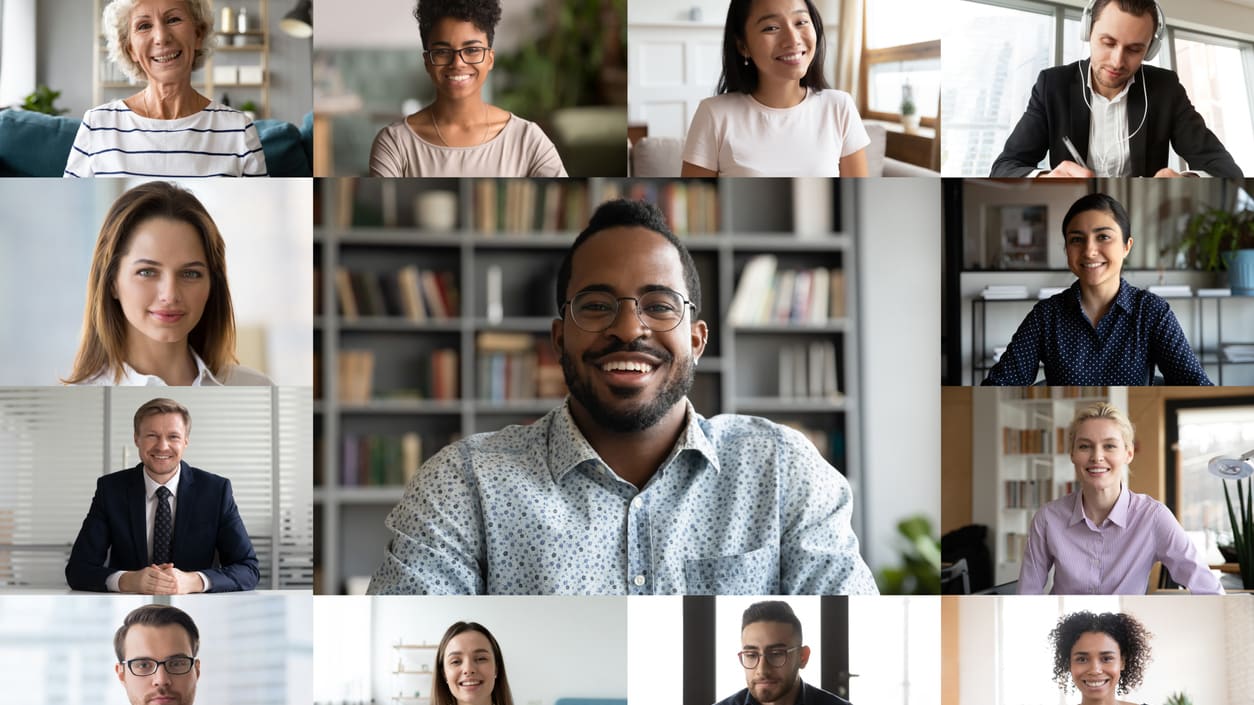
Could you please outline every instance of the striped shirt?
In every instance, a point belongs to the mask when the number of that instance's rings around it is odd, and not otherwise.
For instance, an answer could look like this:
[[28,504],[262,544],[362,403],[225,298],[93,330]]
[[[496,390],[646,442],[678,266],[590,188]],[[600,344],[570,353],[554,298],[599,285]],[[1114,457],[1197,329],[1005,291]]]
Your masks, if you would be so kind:
[[1161,561],[1176,582],[1199,594],[1218,594],[1223,590],[1174,516],[1166,506],[1146,495],[1132,492],[1124,486],[1108,517],[1099,527],[1086,516],[1079,492],[1049,502],[1038,511],[1033,519],[1019,577],[1018,591],[1022,594],[1043,593],[1050,568],[1054,568],[1053,594],[1145,594],[1150,570],[1155,561]]
[[171,120],[152,119],[139,116],[120,99],[86,111],[65,167],[64,177],[121,176],[148,176],[165,178],[267,176],[264,155],[256,126],[241,112],[212,101],[206,108],[190,116]]

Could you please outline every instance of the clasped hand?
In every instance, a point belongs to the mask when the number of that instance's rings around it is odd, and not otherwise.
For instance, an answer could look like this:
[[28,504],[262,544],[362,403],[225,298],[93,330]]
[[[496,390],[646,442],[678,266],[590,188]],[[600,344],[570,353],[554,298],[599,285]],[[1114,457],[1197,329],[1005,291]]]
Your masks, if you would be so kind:
[[154,564],[138,570],[125,572],[120,578],[119,587],[122,592],[146,594],[182,594],[204,592],[204,582],[198,573],[180,571],[171,563],[159,564]]

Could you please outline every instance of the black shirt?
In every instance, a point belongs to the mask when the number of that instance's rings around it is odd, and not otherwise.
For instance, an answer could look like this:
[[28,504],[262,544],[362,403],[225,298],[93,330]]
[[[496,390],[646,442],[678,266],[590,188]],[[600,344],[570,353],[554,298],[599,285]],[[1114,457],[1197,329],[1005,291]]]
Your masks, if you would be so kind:
[[[802,681],[798,699],[795,701],[795,705],[852,705],[849,701],[816,687],[809,685]],[[716,705],[761,705],[758,701],[754,698],[746,687],[732,696],[716,703]]]

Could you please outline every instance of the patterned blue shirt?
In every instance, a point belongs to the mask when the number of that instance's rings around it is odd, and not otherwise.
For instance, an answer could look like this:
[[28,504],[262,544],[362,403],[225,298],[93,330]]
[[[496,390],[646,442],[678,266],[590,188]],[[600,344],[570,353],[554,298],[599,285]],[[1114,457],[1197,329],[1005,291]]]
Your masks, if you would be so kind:
[[1078,280],[1068,289],[1036,304],[1021,324],[999,361],[988,373],[983,385],[1031,385],[1036,378],[1039,363],[1043,361],[1047,385],[1124,385],[1139,386],[1151,384],[1156,366],[1168,385],[1212,385],[1166,300],[1150,292],[1133,287],[1121,278],[1119,290],[1109,310],[1094,328],[1082,307]]
[[674,449],[641,490],[616,475],[585,439],[569,414],[568,401],[535,423],[476,435],[448,446],[425,463],[385,522],[394,535],[368,589],[374,594],[874,594],[878,591],[849,524],[852,510],[850,485],[799,432],[755,416],[722,415],[705,420],[687,403],[687,423]]

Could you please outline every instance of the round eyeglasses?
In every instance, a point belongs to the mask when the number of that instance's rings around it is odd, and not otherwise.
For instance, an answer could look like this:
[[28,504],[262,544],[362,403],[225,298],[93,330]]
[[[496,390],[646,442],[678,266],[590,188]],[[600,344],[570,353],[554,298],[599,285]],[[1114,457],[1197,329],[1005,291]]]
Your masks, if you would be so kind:
[[452,64],[454,55],[459,55],[465,64],[478,64],[483,62],[490,48],[481,46],[471,46],[456,50],[454,49],[442,48],[424,51],[423,54],[433,65],[440,66]]
[[168,675],[182,675],[191,671],[195,661],[193,657],[177,655],[162,661],[149,658],[137,658],[123,662],[131,673],[138,677],[152,676],[160,665],[164,667]]
[[784,666],[787,661],[790,654],[795,651],[800,650],[803,646],[798,646],[785,649],[770,649],[764,652],[752,651],[744,651],[738,652],[738,658],[743,668],[748,669],[753,669],[757,667],[761,657],[764,653],[766,662],[770,667],[778,668]]
[[561,305],[563,309],[569,305],[572,319],[579,328],[588,332],[597,333],[607,330],[616,321],[622,301],[634,301],[637,319],[654,332],[665,332],[675,329],[683,319],[687,308],[694,305],[677,292],[667,289],[659,289],[645,293],[639,297],[616,297],[605,291],[583,291]]

